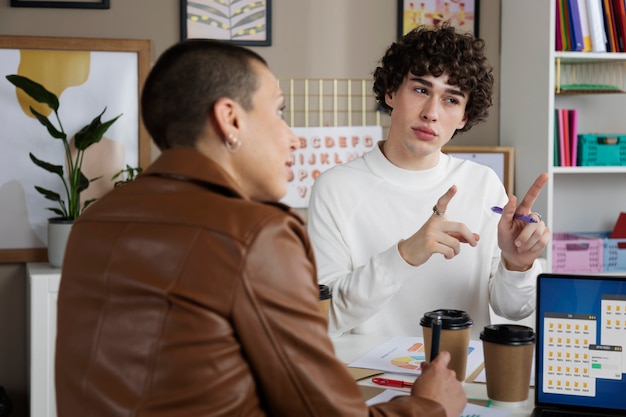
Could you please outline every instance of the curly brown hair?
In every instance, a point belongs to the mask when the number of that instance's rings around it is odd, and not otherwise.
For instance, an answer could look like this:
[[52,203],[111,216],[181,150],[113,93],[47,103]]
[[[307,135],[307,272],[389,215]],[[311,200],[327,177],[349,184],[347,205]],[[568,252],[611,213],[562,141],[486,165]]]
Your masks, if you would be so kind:
[[473,126],[487,118],[489,108],[492,104],[493,82],[493,69],[484,55],[485,41],[468,34],[458,33],[448,22],[444,22],[438,29],[421,26],[409,32],[388,48],[378,67],[374,71],[373,91],[380,106],[390,113],[392,109],[385,101],[386,94],[397,91],[409,72],[418,76],[430,74],[435,77],[448,74],[448,84],[458,87],[469,96],[466,108],[467,122],[461,131],[467,131]]

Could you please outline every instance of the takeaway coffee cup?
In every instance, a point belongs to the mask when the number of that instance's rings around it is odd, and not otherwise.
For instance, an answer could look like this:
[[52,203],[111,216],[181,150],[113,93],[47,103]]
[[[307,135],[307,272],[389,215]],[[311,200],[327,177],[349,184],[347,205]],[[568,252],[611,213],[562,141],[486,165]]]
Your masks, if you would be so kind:
[[465,379],[471,328],[473,324],[473,322],[468,313],[464,311],[451,309],[440,309],[435,311],[426,312],[420,320],[423,331],[426,359],[430,361],[432,345],[432,335],[440,332],[439,343],[439,351],[449,351],[451,358],[448,368],[455,371],[457,380],[462,381]]
[[320,311],[327,320],[328,318],[332,296],[330,289],[327,285],[319,285],[319,303]]
[[496,324],[485,326],[479,337],[483,341],[484,361],[488,398],[495,404],[514,406],[526,404],[529,394],[530,379],[535,341],[535,334],[532,328],[526,326],[511,324]]

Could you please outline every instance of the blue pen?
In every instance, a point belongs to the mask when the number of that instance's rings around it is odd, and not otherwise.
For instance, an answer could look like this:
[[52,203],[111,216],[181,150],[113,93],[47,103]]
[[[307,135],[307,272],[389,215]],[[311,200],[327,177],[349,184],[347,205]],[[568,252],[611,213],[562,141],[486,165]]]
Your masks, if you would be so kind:
[[[516,219],[522,220],[529,223],[537,223],[537,220],[529,216],[524,215],[516,213],[512,216]],[[502,214],[503,209],[501,207],[495,206],[490,209],[495,213]]]

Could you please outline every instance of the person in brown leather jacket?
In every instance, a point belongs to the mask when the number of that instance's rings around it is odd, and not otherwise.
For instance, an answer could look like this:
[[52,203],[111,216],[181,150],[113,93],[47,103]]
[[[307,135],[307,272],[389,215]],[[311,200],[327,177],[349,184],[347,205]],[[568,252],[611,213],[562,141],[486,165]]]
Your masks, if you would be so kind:
[[282,118],[284,96],[264,59],[249,49],[217,41],[196,39],[179,42],[162,54],[149,74],[141,96],[143,122],[162,153],[138,179],[117,188],[90,206],[76,221],[68,243],[59,292],[55,373],[58,416],[63,417],[96,416],[291,416],[459,416],[467,399],[452,370],[446,369],[449,353],[443,352],[431,363],[425,365],[409,396],[399,396],[389,402],[367,407],[357,386],[344,365],[335,358],[325,319],[319,312],[317,279],[313,253],[302,219],[289,208],[276,202],[285,195],[297,138]]

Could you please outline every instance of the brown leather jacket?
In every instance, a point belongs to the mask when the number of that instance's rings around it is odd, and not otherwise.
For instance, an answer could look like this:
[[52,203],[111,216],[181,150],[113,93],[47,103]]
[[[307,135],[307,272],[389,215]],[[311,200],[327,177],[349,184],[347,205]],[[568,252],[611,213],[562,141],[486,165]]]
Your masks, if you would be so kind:
[[58,326],[56,348],[56,390],[59,417],[134,416],[293,416],[444,416],[443,407],[429,400],[405,397],[367,409],[356,383],[336,357],[318,306],[318,292],[313,254],[301,219],[284,205],[255,203],[242,197],[233,182],[216,164],[192,149],[166,150],[143,175],[95,202],[74,224],[64,262],[58,302]]

